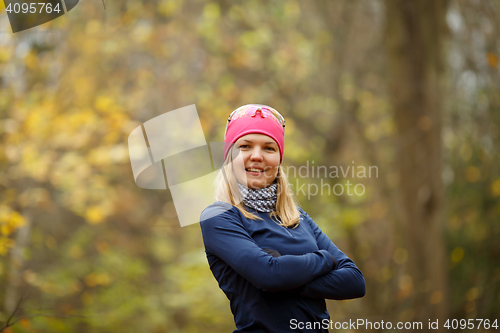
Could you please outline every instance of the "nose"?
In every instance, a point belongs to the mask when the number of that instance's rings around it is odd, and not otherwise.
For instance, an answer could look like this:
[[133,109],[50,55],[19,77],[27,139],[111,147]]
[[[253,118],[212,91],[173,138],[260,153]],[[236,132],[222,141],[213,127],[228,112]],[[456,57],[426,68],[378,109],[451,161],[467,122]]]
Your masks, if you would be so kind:
[[252,153],[250,157],[250,160],[253,161],[262,161],[263,159],[262,153],[260,148],[258,147],[254,147],[256,148],[252,149]]

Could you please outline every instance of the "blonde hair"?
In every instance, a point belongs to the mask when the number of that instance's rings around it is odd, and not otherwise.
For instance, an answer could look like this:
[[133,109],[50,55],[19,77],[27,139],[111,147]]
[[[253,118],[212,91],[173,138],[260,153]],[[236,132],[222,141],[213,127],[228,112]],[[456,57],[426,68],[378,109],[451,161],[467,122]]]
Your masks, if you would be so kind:
[[[248,211],[243,204],[241,195],[238,186],[237,181],[232,169],[231,154],[227,154],[225,161],[215,180],[215,185],[214,200],[228,203],[234,206],[248,219],[252,219],[257,220],[261,218],[255,214]],[[285,227],[297,227],[300,221],[299,217],[300,213],[297,207],[298,203],[292,191],[285,173],[280,164],[277,179],[277,194],[276,211],[271,212],[271,217],[277,217],[281,221],[280,224]]]

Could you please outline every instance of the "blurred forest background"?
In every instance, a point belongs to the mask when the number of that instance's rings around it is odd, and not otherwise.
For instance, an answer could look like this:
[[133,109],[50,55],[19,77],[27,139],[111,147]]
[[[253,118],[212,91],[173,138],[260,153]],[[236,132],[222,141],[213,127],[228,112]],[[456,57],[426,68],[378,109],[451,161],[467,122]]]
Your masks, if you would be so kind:
[[[0,15],[0,326],[17,321],[3,332],[230,332],[235,328],[228,301],[209,270],[198,224],[180,228],[169,190],[144,190],[134,184],[127,144],[128,135],[136,127],[155,116],[195,103],[208,142],[221,141],[228,113],[247,103],[266,103],[283,113],[287,120],[284,167],[310,164],[329,166],[378,166],[378,177],[322,179],[330,184],[363,183],[367,190],[363,196],[297,195],[301,205],[342,250],[352,257],[365,276],[368,292],[363,299],[327,303],[332,320],[422,321],[425,328],[429,319],[500,319],[500,79],[500,2],[494,0],[404,1],[391,0],[321,1],[135,0],[102,2],[88,0],[55,21],[12,35],[2,1]],[[294,184],[319,184],[319,178],[291,179]]]

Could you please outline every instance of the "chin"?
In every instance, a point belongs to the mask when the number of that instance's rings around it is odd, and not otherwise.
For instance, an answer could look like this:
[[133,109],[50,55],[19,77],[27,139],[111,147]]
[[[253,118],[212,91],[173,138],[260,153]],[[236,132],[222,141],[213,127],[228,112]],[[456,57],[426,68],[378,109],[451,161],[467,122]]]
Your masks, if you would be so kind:
[[270,184],[266,184],[259,182],[251,182],[252,181],[248,182],[247,188],[248,187],[254,189],[259,189],[267,187]]

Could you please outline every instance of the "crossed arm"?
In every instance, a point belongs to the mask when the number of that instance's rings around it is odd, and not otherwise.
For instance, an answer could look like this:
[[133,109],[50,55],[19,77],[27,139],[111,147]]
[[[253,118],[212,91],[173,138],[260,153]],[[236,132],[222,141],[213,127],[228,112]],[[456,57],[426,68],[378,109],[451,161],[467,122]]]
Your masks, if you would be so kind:
[[258,288],[267,291],[277,291],[297,288],[318,277],[328,272],[332,269],[334,261],[328,250],[320,250],[301,255],[286,255],[275,258],[259,247],[250,236],[233,211],[229,210],[205,220],[202,218],[201,226],[206,250],[212,253],[234,269],[237,273],[246,279]]
[[233,210],[222,209],[220,214],[202,214],[201,225],[206,250],[218,257],[230,266],[239,274],[258,288],[267,291],[293,290],[303,297],[315,298],[344,299],[362,297],[365,292],[365,284],[363,275],[351,260],[335,246],[305,212],[305,219],[300,223],[309,223],[315,235],[319,250],[301,255],[280,255],[277,251],[269,249],[262,249],[250,236]]
[[327,250],[336,260],[337,264],[335,268],[327,273],[318,277],[307,283],[301,288],[300,297],[318,298],[333,299],[337,300],[358,298],[364,296],[366,291],[364,276],[352,260],[348,257],[325,235],[308,214],[302,211],[305,217],[303,223],[309,223],[315,235],[317,243],[319,249]]

